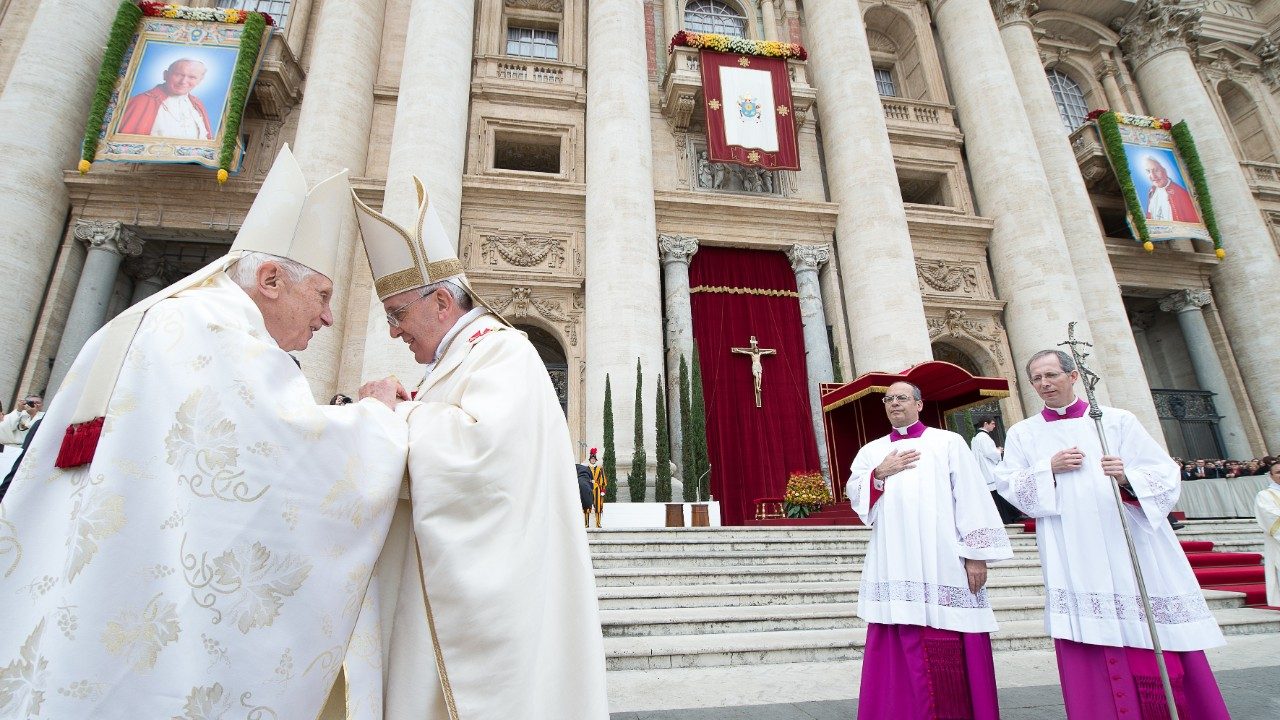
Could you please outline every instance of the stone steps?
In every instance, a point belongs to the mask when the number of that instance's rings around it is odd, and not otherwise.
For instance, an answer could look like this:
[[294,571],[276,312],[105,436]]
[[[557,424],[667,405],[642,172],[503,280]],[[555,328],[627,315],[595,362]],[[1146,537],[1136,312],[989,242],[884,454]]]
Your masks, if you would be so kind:
[[[840,629],[780,630],[692,635],[670,635],[643,637],[605,637],[608,670],[654,669],[830,661],[859,658],[865,645],[866,628],[849,627]],[[1039,620],[1022,620],[1002,623],[1000,629],[991,638],[993,650],[997,652],[1052,649],[1052,639],[1045,634],[1043,622]],[[1225,635],[1280,633],[1280,613],[1250,608],[1226,608],[1213,611]]]
[[[865,624],[856,614],[858,584],[870,534],[869,528],[845,526],[627,530],[593,530],[589,533],[609,669],[633,669],[826,661],[859,657],[865,640]],[[991,637],[996,651],[1052,648],[1044,629],[1042,572],[1033,534],[1022,533],[1019,526],[1009,526],[1015,559],[991,566],[987,589],[1001,629]],[[1280,633],[1280,613],[1244,608],[1242,593],[1204,589],[1205,598],[1226,634]],[[1184,540],[1211,540],[1219,552],[1258,552],[1262,538],[1250,521],[1192,521],[1177,535]]]

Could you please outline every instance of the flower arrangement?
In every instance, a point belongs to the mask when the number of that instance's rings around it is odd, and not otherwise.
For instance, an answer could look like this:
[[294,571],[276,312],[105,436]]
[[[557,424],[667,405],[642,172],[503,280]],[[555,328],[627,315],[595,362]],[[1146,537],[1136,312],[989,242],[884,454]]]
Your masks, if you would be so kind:
[[677,46],[766,57],[803,60],[807,60],[807,50],[799,43],[786,43],[775,41],[757,41],[711,33],[702,33],[681,30],[671,38],[668,48],[669,54]]
[[1187,124],[1183,121],[1174,126],[1169,119],[1134,115],[1098,109],[1088,113],[1087,119],[1096,123],[1106,152],[1117,177],[1129,216],[1139,240],[1147,252],[1154,252],[1154,247],[1129,169],[1122,138],[1119,129],[1120,124],[1170,131],[1176,146],[1186,164],[1206,228],[1213,242],[1217,259],[1223,259],[1225,254],[1210,197],[1203,167]]
[[245,23],[249,17],[256,14],[262,15],[266,25],[274,26],[274,19],[268,14],[229,8],[198,8],[182,6],[174,3],[144,1],[137,4],[139,8],[145,16],[190,20],[207,21],[237,24]]
[[832,503],[832,498],[830,492],[821,474],[816,472],[801,472],[797,471],[790,474],[784,496],[784,514],[790,518],[804,518],[823,506]]

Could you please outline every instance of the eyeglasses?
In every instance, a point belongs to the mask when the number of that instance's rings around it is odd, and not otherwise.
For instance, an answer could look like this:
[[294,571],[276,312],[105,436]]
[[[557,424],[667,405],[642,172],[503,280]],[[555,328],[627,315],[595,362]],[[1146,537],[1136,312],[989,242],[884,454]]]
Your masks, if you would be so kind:
[[393,328],[400,328],[400,319],[403,314],[409,307],[427,297],[427,295],[420,295],[419,297],[385,314],[389,326]]
[[1050,371],[1042,374],[1032,376],[1028,379],[1033,383],[1037,383],[1043,380],[1047,380],[1051,382],[1055,381],[1059,378],[1068,374],[1066,373]]
[[912,395],[886,395],[881,399],[885,405],[888,405],[895,401],[905,404],[916,400]]

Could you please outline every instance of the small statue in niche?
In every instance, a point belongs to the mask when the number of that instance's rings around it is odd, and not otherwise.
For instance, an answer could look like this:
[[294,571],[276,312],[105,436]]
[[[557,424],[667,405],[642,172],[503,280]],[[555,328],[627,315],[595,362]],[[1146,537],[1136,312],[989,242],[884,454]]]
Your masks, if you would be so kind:
[[713,179],[710,164],[708,160],[708,153],[705,151],[700,151],[697,156],[697,165],[698,187],[711,188]]

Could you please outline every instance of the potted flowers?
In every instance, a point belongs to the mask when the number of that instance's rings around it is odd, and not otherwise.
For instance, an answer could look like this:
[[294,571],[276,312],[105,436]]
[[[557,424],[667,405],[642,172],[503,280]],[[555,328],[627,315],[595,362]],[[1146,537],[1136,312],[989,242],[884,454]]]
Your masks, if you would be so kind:
[[789,476],[784,497],[784,515],[789,518],[804,518],[832,502],[831,494],[821,474],[816,472],[795,471]]

